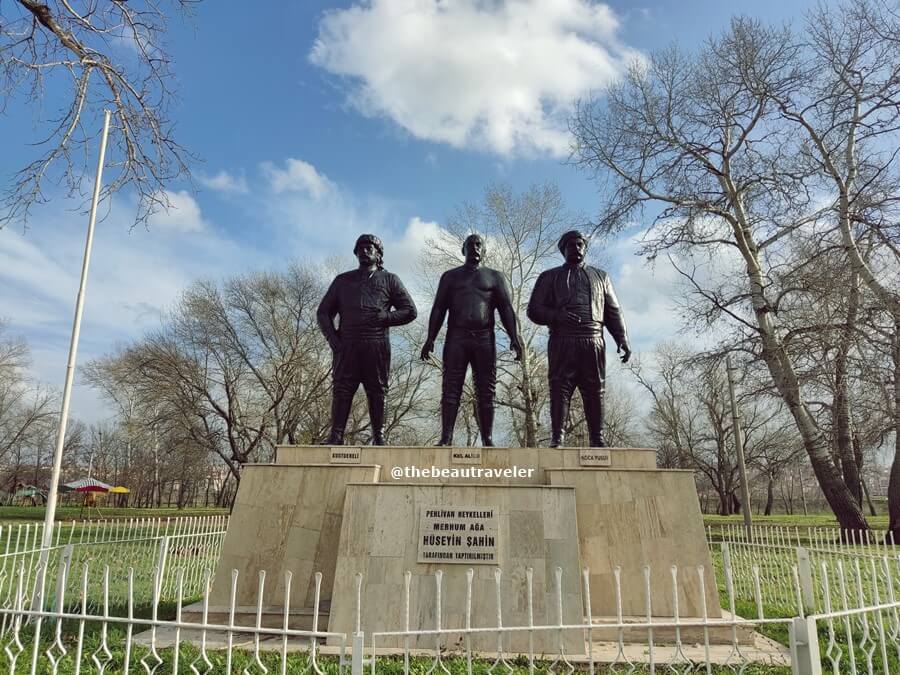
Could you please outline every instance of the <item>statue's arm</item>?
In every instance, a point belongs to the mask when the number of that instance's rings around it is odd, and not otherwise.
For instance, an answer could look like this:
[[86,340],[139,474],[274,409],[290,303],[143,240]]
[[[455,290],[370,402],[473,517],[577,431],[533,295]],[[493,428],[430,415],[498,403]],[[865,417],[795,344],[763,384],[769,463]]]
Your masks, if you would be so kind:
[[512,303],[510,286],[503,273],[497,272],[497,277],[495,291],[496,304],[499,316],[504,329],[508,335],[510,340],[510,348],[519,353],[522,347],[520,338],[517,318]]
[[604,295],[604,310],[603,323],[616,342],[617,346],[626,349],[628,348],[628,339],[626,327],[623,314],[618,300],[612,285],[611,280],[608,275],[604,275],[603,283]]
[[391,305],[394,309],[385,313],[387,315],[383,318],[385,326],[396,326],[408,324],[416,318],[417,314],[417,309],[411,296],[402,283],[396,275],[392,275],[391,279],[390,298]]
[[527,316],[534,323],[540,325],[550,325],[554,320],[557,308],[550,305],[552,285],[552,280],[548,272],[544,271],[538,278],[533,289],[529,302],[527,310]]
[[340,343],[340,339],[333,321],[338,312],[338,279],[333,280],[326,293],[319,304],[316,315],[318,325],[332,349],[337,349]]
[[447,278],[446,271],[441,277],[439,283],[434,302],[430,313],[428,327],[427,343],[433,344],[437,337],[443,325],[449,306],[449,292],[450,284]]

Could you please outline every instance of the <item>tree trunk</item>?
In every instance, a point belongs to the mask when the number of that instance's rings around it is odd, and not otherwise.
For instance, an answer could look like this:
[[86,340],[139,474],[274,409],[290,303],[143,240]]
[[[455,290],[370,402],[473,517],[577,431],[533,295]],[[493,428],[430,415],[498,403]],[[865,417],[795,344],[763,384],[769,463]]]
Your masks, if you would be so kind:
[[527,348],[523,350],[521,365],[521,371],[522,375],[521,388],[521,393],[524,405],[524,447],[530,448],[534,448],[538,446],[538,417],[535,408],[535,399],[534,392],[531,385],[530,362],[529,352]]
[[799,382],[783,347],[773,333],[766,335],[764,331],[763,340],[763,357],[768,366],[774,382],[795,421],[814,473],[828,503],[843,530],[867,530],[868,526],[860,506],[838,472],[831,460],[827,441],[816,426],[800,392]]
[[773,476],[770,473],[768,477],[767,493],[767,497],[764,511],[764,515],[768,516],[772,515],[775,494],[774,493],[774,489],[775,481]]
[[223,499],[225,488],[228,478],[230,474],[226,474],[226,475],[218,489],[216,493],[215,503],[217,507],[223,507]]
[[731,514],[731,495],[725,491],[716,489],[719,503],[718,510],[718,515],[726,516]]
[[889,523],[888,530],[894,543],[900,543],[900,319],[895,322],[892,350],[894,373],[894,400],[893,404],[895,447],[895,452],[891,468],[888,489],[888,505]]
[[861,485],[870,514],[870,516],[875,517],[877,516],[877,511],[871,497],[868,486],[865,480],[861,478]]
[[853,497],[830,458],[829,445],[815,423],[802,396],[799,381],[792,363],[778,334],[772,309],[765,290],[769,282],[764,275],[757,244],[752,237],[752,228],[748,223],[747,215],[744,209],[743,196],[734,184],[726,171],[720,178],[734,209],[734,217],[731,221],[736,243],[746,263],[746,277],[749,284],[750,299],[762,343],[762,357],[768,368],[776,388],[794,419],[815,474],[827,500],[842,529],[868,530],[868,526],[859,504]]
[[835,372],[834,376],[835,394],[833,405],[834,413],[835,443],[845,483],[858,504],[862,506],[862,490],[859,471],[854,451],[850,419],[850,406],[847,376],[847,366],[849,353],[853,343],[853,333],[858,311],[859,297],[859,282],[858,275],[854,273],[851,278],[848,300],[847,314],[845,323],[841,330],[837,354],[834,362]]

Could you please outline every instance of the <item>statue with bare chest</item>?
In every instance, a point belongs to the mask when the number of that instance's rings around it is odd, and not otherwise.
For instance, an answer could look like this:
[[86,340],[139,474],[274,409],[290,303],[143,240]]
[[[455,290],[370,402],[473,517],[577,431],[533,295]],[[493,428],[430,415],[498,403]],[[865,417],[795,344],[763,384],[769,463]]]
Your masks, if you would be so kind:
[[471,365],[477,400],[478,420],[483,446],[492,446],[496,376],[495,311],[499,314],[501,322],[510,339],[510,347],[516,354],[516,359],[521,359],[522,350],[517,321],[511,302],[509,286],[502,272],[481,266],[485,251],[485,241],[480,235],[472,234],[464,241],[463,250],[466,260],[465,264],[447,271],[441,277],[429,321],[428,336],[420,357],[427,361],[434,349],[434,343],[448,314],[449,318],[443,353],[443,372],[441,405],[442,429],[439,445],[452,445],[454,429],[467,368]]

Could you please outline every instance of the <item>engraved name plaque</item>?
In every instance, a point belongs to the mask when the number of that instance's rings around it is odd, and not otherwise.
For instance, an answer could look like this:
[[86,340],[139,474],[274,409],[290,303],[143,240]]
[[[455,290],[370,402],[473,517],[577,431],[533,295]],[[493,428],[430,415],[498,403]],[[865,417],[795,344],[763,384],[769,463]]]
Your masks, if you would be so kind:
[[581,448],[579,454],[579,460],[580,466],[587,467],[611,467],[611,454],[608,449],[596,448]]
[[331,447],[329,462],[331,464],[360,464],[361,458],[361,448],[357,447],[337,446],[339,447]]
[[474,506],[435,506],[421,508],[419,516],[419,530],[417,563],[444,563],[497,565],[499,561],[499,538],[498,511],[496,507]]

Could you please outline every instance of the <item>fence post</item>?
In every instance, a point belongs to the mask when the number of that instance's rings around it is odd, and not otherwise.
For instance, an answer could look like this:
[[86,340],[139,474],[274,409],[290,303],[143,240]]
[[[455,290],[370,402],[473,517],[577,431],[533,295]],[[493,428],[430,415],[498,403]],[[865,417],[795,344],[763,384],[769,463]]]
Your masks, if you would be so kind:
[[158,600],[162,594],[165,576],[165,567],[167,559],[167,555],[169,546],[169,537],[167,536],[160,537],[157,558],[157,587],[155,590]]
[[[56,585],[54,603],[58,603],[60,598],[63,597],[65,577],[63,573],[63,567],[70,573],[73,551],[74,547],[71,543],[64,546],[59,566],[59,572]],[[58,611],[63,612],[65,608],[59,606]]]
[[791,659],[792,675],[822,675],[818,637],[815,618],[809,617],[794,617],[789,627]]
[[362,675],[363,671],[364,643],[364,633],[360,631],[353,633],[353,636],[351,662],[351,675]]
[[812,565],[809,550],[801,546],[797,548],[797,559],[798,573],[801,589],[802,600],[807,613],[812,613],[816,612],[815,601],[814,587],[812,575]]

